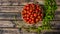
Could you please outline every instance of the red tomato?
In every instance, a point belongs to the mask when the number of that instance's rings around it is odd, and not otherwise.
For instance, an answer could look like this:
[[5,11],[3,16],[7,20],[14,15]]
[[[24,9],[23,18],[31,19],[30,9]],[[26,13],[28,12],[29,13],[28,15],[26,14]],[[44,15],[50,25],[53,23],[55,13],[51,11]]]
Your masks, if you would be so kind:
[[37,4],[36,6],[39,7],[41,6]]
[[43,16],[43,14],[40,15]]
[[27,17],[27,14],[26,14],[22,17]]
[[40,19],[36,18],[36,22],[40,21],[38,20]]
[[29,23],[30,22],[33,20],[29,19]]
[[34,20],[34,18],[30,18],[33,20]]
[[29,20],[28,16],[26,19]]
[[29,19],[28,21],[29,25],[31,23],[31,19]]
[[41,11],[43,10],[39,9],[37,10]]
[[27,13],[30,15],[31,15],[31,13]]
[[36,9],[39,9],[39,7],[36,7]]
[[32,10],[31,8],[29,12],[32,12]]
[[40,19],[41,17],[40,16],[36,17]]
[[30,7],[30,10],[33,10],[33,7]]
[[31,17],[32,21],[33,21],[36,19],[32,18]]
[[29,10],[29,7],[26,7],[27,10]]
[[42,21],[42,19],[38,19],[41,21]]
[[30,15],[30,18],[33,18],[33,15]]
[[35,8],[32,9],[35,10]]
[[40,13],[38,12],[40,11],[36,10],[35,9],[36,13]]
[[23,17],[24,20],[27,20],[25,19],[27,18]]
[[34,17],[37,17],[37,14],[35,12]]
[[33,4],[30,5],[34,8],[36,6]]
[[34,24],[34,21],[31,21],[30,24]]
[[38,16],[40,16],[40,13],[38,13]]
[[26,10],[23,11],[26,15],[27,11]]
[[31,15],[26,15],[28,17]]

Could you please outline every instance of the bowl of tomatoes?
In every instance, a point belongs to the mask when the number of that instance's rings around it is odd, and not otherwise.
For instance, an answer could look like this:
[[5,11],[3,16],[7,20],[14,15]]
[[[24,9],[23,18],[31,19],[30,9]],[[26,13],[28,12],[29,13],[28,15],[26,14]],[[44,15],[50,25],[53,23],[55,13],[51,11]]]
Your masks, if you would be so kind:
[[42,21],[43,17],[43,12],[42,7],[38,4],[32,4],[34,3],[25,5],[21,13],[23,20],[24,21],[26,22],[24,23],[31,24],[35,24],[39,22],[40,21]]

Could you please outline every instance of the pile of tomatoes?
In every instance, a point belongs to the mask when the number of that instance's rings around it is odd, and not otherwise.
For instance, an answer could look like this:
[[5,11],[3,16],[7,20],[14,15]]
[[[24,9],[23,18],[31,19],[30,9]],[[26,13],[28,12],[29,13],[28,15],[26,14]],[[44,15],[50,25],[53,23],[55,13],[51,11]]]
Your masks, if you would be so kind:
[[43,17],[42,10],[42,9],[40,5],[36,4],[26,4],[28,5],[24,6],[22,13],[23,20],[27,23],[30,24],[34,24],[42,20],[42,15]]

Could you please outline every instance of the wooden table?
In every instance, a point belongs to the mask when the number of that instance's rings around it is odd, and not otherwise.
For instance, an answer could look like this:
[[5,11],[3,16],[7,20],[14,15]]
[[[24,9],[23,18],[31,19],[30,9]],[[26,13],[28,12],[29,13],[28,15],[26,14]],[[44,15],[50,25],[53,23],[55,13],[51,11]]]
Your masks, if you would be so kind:
[[[21,28],[22,26],[27,26],[27,24],[25,24],[22,19],[21,13],[22,9],[24,7],[24,5],[28,4],[28,3],[33,3],[34,0],[27,1],[27,0],[0,0],[0,27],[2,29],[3,28],[3,31],[6,27],[7,29],[11,29],[15,31],[14,29],[17,29],[15,28],[16,27],[16,24],[14,22],[15,20],[14,16],[18,16],[16,17],[17,21],[19,24],[22,24],[20,25]],[[54,27],[55,30],[52,30],[52,33],[53,31],[57,31],[58,32],[60,31],[60,0],[56,0],[57,3],[58,9],[56,10],[56,12],[55,12],[55,17],[54,20],[52,20],[52,22],[50,23],[55,24]],[[35,0],[36,1],[39,2],[39,4],[44,5],[44,0]],[[37,24],[37,26],[40,26],[40,23]],[[42,34],[45,32],[44,30]],[[34,32],[33,34],[35,34]],[[17,26],[18,27],[18,26]],[[18,28],[17,28],[18,29]],[[19,30],[18,30],[19,31]],[[31,33],[30,33],[31,34]]]

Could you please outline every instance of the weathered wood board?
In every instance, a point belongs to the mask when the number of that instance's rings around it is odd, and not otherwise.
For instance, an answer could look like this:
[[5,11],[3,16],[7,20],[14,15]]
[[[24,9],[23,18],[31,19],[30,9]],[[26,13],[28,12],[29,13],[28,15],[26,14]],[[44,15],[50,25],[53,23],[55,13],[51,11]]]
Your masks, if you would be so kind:
[[11,21],[0,21],[0,27],[14,27],[15,23],[14,25]]
[[19,29],[15,29],[7,28],[0,28],[0,34],[20,34]]

